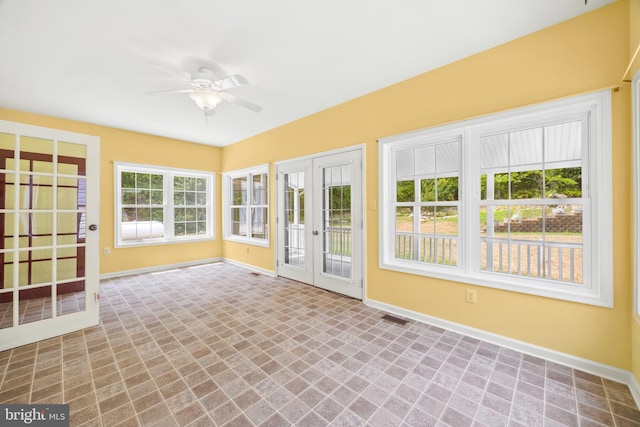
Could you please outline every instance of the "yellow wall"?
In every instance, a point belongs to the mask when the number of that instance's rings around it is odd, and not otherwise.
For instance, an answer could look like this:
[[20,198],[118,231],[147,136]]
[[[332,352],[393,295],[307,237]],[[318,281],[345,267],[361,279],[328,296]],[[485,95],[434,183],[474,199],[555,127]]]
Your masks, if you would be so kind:
[[[631,168],[629,86],[621,86],[620,80],[629,59],[629,3],[621,1],[553,27],[503,45],[224,148],[222,155],[222,170],[226,171],[362,143],[366,143],[366,274],[368,298],[625,369],[631,369],[630,301],[632,277],[631,240],[628,230],[631,225]],[[613,93],[613,183],[616,218],[613,231],[614,253],[615,308],[609,309],[382,270],[378,269],[378,210],[370,208],[378,193],[377,139],[381,137],[483,115],[499,111],[617,86],[622,90]],[[249,254],[243,245],[225,242],[223,248],[224,256],[269,270],[274,268],[274,247],[265,249],[251,247]],[[474,305],[464,303],[464,288],[477,288],[478,303]],[[275,197],[272,184],[271,201],[274,207]],[[272,230],[275,225],[273,214],[271,220]]]
[[[213,147],[117,129],[4,109],[0,109],[0,120],[5,120],[98,136],[101,140],[100,151],[101,163],[100,187],[101,191],[100,204],[100,273],[104,274],[186,262],[222,256],[221,239],[196,243],[182,243],[131,248],[114,249],[114,162],[118,161],[216,172],[220,170],[220,148]],[[219,229],[220,211],[218,202],[216,215],[217,229]],[[101,254],[104,247],[111,247],[111,255]],[[219,186],[220,176],[216,175],[218,186],[215,193],[219,196]]]

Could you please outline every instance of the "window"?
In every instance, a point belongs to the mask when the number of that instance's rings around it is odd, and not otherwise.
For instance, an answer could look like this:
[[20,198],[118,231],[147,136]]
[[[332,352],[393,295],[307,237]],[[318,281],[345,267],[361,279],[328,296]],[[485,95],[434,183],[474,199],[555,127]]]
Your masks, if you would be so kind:
[[268,164],[259,167],[226,173],[223,179],[223,204],[224,208],[223,215],[223,239],[237,241],[268,247],[269,242],[269,185]]
[[380,140],[380,206],[380,264],[382,268],[598,305],[612,306],[611,215],[611,166],[610,93],[604,92],[387,138]]
[[588,127],[588,118],[586,114],[580,118],[546,126],[539,126],[480,137],[480,170],[481,194],[480,217],[480,266],[482,270],[520,276],[541,278],[566,284],[579,285],[584,284],[583,269],[584,248],[583,215],[585,199],[583,195],[583,164],[582,153],[583,139],[587,134],[581,130]]
[[457,261],[459,196],[459,140],[436,142],[396,151],[396,195],[395,228],[397,250],[395,254],[395,258],[434,264],[457,266]]
[[115,164],[116,193],[116,218],[115,237],[116,247],[136,245],[198,240],[214,238],[213,206],[214,200],[213,192],[215,177],[213,173],[163,168],[121,163]]

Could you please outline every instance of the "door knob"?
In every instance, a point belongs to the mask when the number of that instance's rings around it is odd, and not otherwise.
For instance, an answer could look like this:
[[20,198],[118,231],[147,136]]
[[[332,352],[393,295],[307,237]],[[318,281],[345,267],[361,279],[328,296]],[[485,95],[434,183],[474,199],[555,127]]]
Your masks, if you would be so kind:
[[320,233],[317,231],[313,231],[312,233],[313,235],[317,235]]
[[90,224],[92,225],[88,225],[90,226],[88,227],[90,231],[96,231],[98,228],[99,227],[95,224]]

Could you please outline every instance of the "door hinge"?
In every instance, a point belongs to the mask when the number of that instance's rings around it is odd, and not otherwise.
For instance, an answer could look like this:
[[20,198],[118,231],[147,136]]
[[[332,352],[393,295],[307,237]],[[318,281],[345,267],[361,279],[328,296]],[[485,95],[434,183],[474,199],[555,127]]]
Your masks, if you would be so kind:
[[363,279],[360,280],[361,284],[361,288],[363,288],[364,284]]
[[99,293],[98,292],[94,292],[94,302],[98,303],[97,302],[99,301],[100,297]]

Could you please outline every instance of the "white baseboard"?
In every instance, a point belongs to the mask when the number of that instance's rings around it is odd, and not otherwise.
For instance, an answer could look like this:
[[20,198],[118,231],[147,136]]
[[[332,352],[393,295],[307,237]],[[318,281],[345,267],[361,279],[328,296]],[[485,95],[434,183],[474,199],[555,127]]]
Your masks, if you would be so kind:
[[264,269],[248,264],[235,260],[227,258],[222,258],[222,261],[229,264],[234,265],[253,271],[272,277],[276,277],[276,273],[273,271]]
[[627,384],[635,401],[637,406],[640,408],[640,385],[633,374],[629,372],[629,380]]
[[169,264],[164,265],[131,270],[127,270],[103,274],[100,275],[100,280],[133,275],[150,273],[167,270],[178,268],[190,267],[193,266],[218,262],[222,262],[224,258],[218,257],[212,258],[190,261],[181,263]]
[[640,407],[640,389],[631,372],[604,364],[546,348],[460,324],[399,307],[373,300],[367,299],[364,304],[399,316],[442,328],[527,354],[548,360],[605,378],[628,385],[638,406]]

